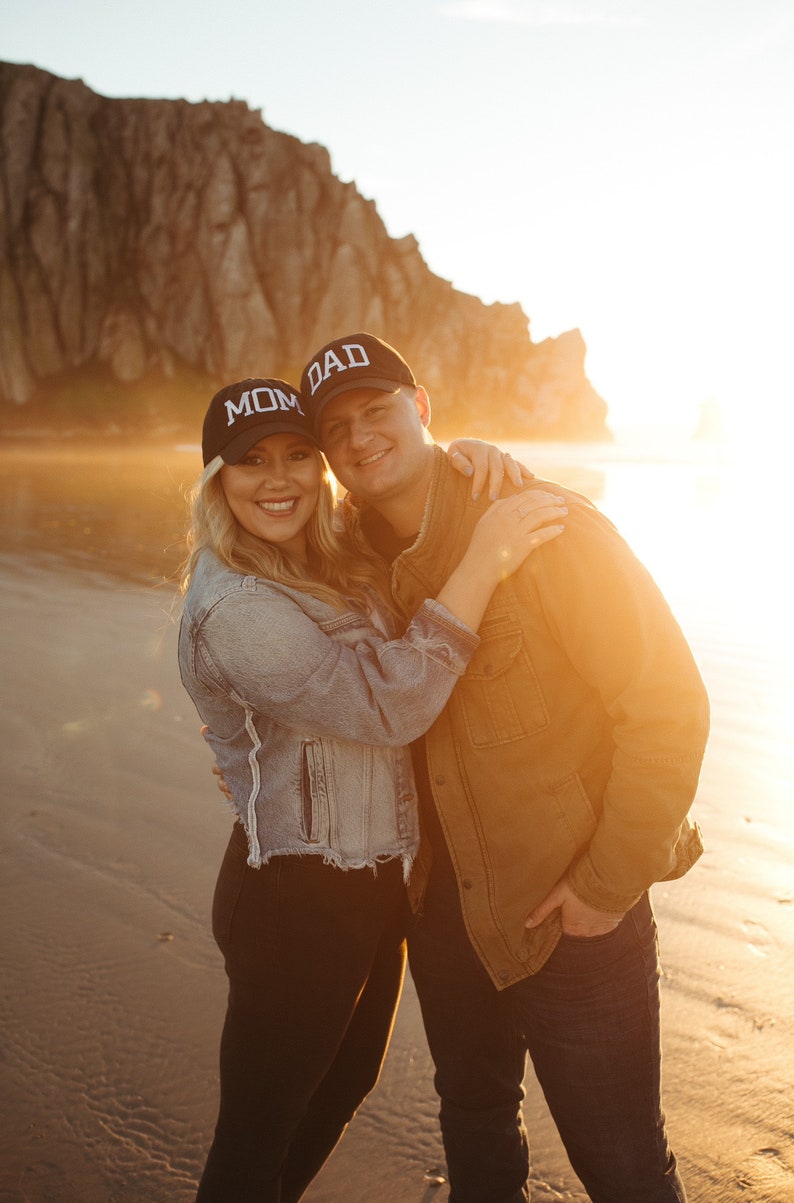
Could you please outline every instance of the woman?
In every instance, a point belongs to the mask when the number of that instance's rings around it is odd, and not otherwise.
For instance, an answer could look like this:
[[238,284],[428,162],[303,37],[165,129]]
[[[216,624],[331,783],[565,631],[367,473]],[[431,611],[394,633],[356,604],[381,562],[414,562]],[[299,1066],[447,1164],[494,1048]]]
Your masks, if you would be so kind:
[[495,586],[537,546],[561,532],[559,499],[535,491],[494,503],[474,532],[469,550],[436,599],[423,602],[401,639],[395,639],[389,594],[375,566],[356,557],[333,526],[333,490],[296,390],[283,380],[242,381],[215,394],[203,430],[204,472],[194,491],[179,650],[181,677],[209,731],[207,736],[231,793],[237,818],[216,887],[212,923],[229,979],[229,1000],[221,1047],[221,1101],[216,1133],[197,1195],[200,1201],[297,1201],[330,1153],[359,1104],[376,1081],[387,1045],[404,972],[405,883],[418,845],[418,825],[408,745],[434,721],[478,644],[476,630]]

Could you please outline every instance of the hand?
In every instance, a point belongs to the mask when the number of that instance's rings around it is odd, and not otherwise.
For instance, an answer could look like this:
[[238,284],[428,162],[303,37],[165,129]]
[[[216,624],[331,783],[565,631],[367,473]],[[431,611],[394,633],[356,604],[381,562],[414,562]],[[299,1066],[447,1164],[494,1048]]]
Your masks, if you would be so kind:
[[492,444],[476,439],[454,439],[447,451],[452,466],[463,475],[472,477],[472,496],[475,501],[480,495],[487,478],[489,499],[496,500],[500,495],[505,474],[513,485],[519,488],[535,479],[534,473],[507,453]]
[[623,918],[623,914],[607,913],[590,907],[575,895],[565,880],[560,879],[543,901],[532,910],[525,921],[525,927],[530,928],[536,927],[555,910],[560,909],[563,934],[581,937],[591,937],[606,934],[615,929]]
[[568,512],[563,498],[537,489],[530,489],[493,503],[479,520],[473,532],[467,554],[475,557],[479,571],[484,580],[497,583],[517,570],[534,549],[562,534],[564,527],[561,521]]
[[212,772],[217,778],[217,787],[230,803],[233,801],[233,795],[224,777],[221,769],[217,761],[213,761]]
[[[225,796],[228,801],[233,801],[233,795],[223,776],[222,771],[217,761],[214,759],[211,770],[217,779],[217,787],[221,793]],[[209,729],[208,725],[203,725],[200,729],[200,733],[205,739]]]

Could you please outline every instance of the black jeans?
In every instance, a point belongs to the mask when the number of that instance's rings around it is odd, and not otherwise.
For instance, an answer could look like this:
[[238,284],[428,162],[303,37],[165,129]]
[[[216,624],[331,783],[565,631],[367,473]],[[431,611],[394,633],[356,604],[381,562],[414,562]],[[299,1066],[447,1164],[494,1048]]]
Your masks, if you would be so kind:
[[358,1106],[377,1081],[387,1047],[404,974],[406,906],[401,861],[389,861],[376,869],[342,870],[323,864],[320,857],[278,857],[259,869],[248,868],[245,835],[236,824],[220,871],[213,906],[213,932],[225,959],[229,996],[220,1054],[221,1100],[215,1135],[196,1198],[202,1203],[291,1203],[299,1199],[340,1138]]
[[434,1063],[450,1185],[450,1203],[517,1203],[529,1199],[529,1148],[521,1110],[527,1050],[573,1167],[594,1203],[685,1203],[685,1194],[666,1135],[660,1097],[659,969],[656,928],[647,896],[642,899],[611,934],[587,939],[564,936],[540,973],[498,992],[471,946],[463,922],[452,867],[440,856],[433,866],[422,917],[409,939],[409,958]]

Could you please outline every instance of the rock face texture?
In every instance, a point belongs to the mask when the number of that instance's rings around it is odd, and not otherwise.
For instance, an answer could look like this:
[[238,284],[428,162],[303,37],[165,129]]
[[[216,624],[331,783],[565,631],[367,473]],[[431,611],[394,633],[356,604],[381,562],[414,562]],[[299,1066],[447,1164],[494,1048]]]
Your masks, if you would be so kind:
[[373,202],[333,175],[327,150],[271,129],[246,104],[100,98],[80,81],[67,81],[31,66],[0,64],[0,414],[25,405],[46,413],[47,397],[71,379],[101,381],[109,397],[149,388],[152,414],[167,419],[170,393],[189,380],[200,413],[216,386],[251,375],[276,375],[297,382],[303,364],[322,343],[341,334],[367,329],[399,347],[432,395],[435,433],[485,433],[501,437],[604,438],[606,406],[584,376],[585,345],[578,330],[534,345],[520,305],[486,305],[430,272],[413,237],[389,238]]

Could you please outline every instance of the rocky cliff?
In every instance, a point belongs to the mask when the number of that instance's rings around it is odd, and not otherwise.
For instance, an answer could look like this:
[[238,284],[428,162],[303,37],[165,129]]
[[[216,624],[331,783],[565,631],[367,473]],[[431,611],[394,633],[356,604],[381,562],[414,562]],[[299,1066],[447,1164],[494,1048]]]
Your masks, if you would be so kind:
[[333,175],[327,150],[271,129],[245,104],[102,98],[78,81],[63,80],[34,67],[0,63],[0,426],[23,413],[45,425],[79,411],[88,422],[164,426],[196,421],[215,386],[249,375],[278,375],[297,382],[303,363],[320,344],[342,333],[364,328],[386,338],[402,351],[432,395],[435,433],[488,433],[496,437],[604,437],[606,406],[584,376],[585,345],[578,330],[534,344],[520,305],[484,304],[430,272],[413,237],[389,238],[373,202]]

